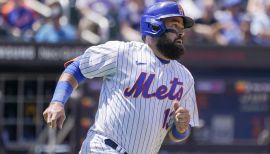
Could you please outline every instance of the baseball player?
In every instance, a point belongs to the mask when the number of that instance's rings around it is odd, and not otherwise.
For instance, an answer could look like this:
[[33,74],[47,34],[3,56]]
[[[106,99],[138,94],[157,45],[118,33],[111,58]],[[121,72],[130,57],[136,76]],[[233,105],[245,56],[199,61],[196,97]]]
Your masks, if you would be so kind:
[[198,126],[198,114],[194,89],[194,80],[190,72],[181,64],[177,61],[184,53],[183,41],[184,29],[193,26],[193,20],[189,17],[185,16],[183,9],[175,2],[167,1],[155,4],[147,9],[141,18],[141,31],[143,43],[133,41],[129,42],[111,41],[97,46],[93,46],[89,48],[80,56],[71,61],[62,74],[57,85],[50,105],[43,113],[45,119],[49,126],[53,128],[57,127],[61,128],[65,119],[64,105],[67,101],[73,90],[86,78],[91,79],[95,77],[103,77],[103,82],[98,109],[93,126],[89,130],[80,150],[80,154],[99,153],[150,154],[158,152],[167,133],[173,141],[179,142],[185,140],[190,134],[190,127]]

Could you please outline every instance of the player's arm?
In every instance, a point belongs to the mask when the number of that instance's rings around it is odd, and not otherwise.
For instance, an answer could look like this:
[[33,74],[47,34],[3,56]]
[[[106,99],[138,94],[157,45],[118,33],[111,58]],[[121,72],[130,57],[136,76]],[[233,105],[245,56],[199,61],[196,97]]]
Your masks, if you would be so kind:
[[64,106],[71,94],[73,90],[75,90],[82,81],[86,79],[82,74],[79,67],[80,63],[78,59],[80,58],[77,58],[74,60],[67,66],[62,74],[59,79],[53,95],[53,97],[50,104],[47,109],[43,112],[44,120],[48,123],[49,127],[55,128],[57,127],[61,129],[66,116],[65,115]]
[[184,108],[179,105],[179,102],[175,102],[174,105],[174,112],[175,110],[174,118],[174,122],[170,130],[169,131],[169,137],[175,142],[179,142],[183,141],[189,137],[190,133],[190,129],[191,129],[189,124],[190,120],[189,110],[188,112],[188,110]]

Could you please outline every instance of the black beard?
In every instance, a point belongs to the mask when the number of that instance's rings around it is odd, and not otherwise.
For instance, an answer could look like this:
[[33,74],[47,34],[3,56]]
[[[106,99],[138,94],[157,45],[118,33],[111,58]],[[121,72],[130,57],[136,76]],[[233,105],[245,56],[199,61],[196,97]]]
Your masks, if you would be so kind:
[[183,54],[184,54],[185,50],[183,45],[180,45],[176,44],[176,40],[173,41],[169,40],[165,34],[162,34],[158,39],[157,44],[157,48],[161,54],[167,58],[172,60],[176,60],[180,59]]

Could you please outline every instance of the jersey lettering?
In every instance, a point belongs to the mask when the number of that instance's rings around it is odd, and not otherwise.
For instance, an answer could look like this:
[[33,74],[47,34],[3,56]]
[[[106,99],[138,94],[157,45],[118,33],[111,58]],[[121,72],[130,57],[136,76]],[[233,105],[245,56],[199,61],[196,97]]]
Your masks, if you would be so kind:
[[[161,100],[167,98],[170,100],[176,100],[180,101],[181,98],[183,93],[183,82],[180,82],[178,78],[175,78],[172,80],[170,82],[171,85],[169,91],[168,88],[166,85],[162,85],[157,88],[155,92],[151,93],[149,93],[149,89],[154,79],[155,75],[156,74],[150,74],[147,78],[147,73],[143,72],[142,72],[132,87],[133,88],[129,88],[129,87],[124,90],[124,95],[127,97],[129,97],[133,95],[133,97],[137,98],[141,93],[144,98],[148,98],[155,97]],[[177,88],[177,87],[179,87],[178,91]]]

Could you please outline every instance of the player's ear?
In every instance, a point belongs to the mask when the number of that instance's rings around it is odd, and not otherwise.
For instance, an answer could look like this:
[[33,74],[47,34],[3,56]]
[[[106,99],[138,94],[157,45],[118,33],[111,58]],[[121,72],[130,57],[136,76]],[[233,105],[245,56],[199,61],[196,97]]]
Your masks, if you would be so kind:
[[142,36],[143,43],[144,41],[145,43],[146,37],[147,36]]

